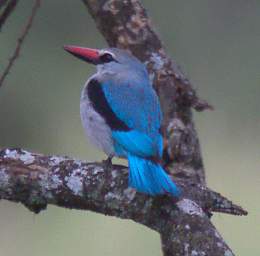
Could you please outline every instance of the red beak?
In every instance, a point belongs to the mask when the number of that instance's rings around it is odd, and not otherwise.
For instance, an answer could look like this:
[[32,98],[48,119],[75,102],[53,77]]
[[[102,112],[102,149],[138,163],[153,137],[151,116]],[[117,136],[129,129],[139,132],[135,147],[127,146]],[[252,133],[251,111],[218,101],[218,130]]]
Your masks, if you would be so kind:
[[87,48],[75,46],[66,45],[65,47],[64,45],[64,49],[73,55],[83,60],[96,65],[97,64],[99,63],[99,51],[96,49]]

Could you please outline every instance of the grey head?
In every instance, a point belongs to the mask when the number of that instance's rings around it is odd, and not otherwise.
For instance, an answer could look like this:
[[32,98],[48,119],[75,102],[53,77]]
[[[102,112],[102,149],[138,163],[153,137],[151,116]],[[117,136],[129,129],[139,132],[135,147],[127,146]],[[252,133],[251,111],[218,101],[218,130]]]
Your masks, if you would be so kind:
[[97,66],[97,71],[99,75],[107,75],[112,74],[118,76],[129,76],[129,78],[133,77],[137,77],[143,79],[148,79],[148,74],[145,65],[141,63],[138,59],[127,51],[122,49],[114,48],[94,49],[75,46],[64,46],[64,49],[73,55],[89,63],[93,64]]

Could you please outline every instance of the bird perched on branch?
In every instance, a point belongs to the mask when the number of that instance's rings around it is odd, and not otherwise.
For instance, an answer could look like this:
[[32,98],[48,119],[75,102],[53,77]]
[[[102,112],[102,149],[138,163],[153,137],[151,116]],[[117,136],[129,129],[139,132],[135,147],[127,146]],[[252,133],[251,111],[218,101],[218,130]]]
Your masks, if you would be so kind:
[[110,160],[115,156],[127,158],[129,165],[129,186],[135,188],[137,191],[152,195],[163,194],[168,193],[177,198],[180,193],[179,189],[167,174],[160,164],[163,148],[163,140],[160,130],[162,117],[159,100],[149,80],[148,73],[145,66],[136,58],[126,51],[115,48],[109,48],[100,50],[74,46],[64,46],[64,49],[75,56],[87,62],[97,66],[97,72],[88,79],[82,91],[81,97],[80,108],[82,123],[87,135],[92,143],[93,143],[107,154]]

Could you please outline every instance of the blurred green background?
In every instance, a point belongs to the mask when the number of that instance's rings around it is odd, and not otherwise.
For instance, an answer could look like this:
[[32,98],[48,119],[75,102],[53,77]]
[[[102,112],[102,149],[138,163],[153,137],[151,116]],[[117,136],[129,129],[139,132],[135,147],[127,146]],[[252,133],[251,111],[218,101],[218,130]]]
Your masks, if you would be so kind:
[[[144,0],[143,2],[165,44],[168,52],[181,66],[198,90],[200,96],[215,106],[215,112],[194,113],[200,138],[209,186],[244,206],[249,212],[248,217],[237,217],[220,214],[214,214],[213,220],[220,232],[237,255],[260,256],[260,206],[259,202],[260,190],[260,149],[260,113],[260,52],[260,1],[256,0],[183,1],[179,0]],[[69,155],[77,158],[95,160],[105,157],[85,140],[79,117],[79,99],[82,86],[94,68],[70,56],[62,50],[62,44],[73,44],[92,47],[102,47],[106,44],[81,1],[59,0],[54,1],[46,0],[42,4],[30,33],[24,45],[20,56],[0,92],[0,147],[21,147],[34,151],[49,154]],[[159,234],[133,222],[99,215],[84,211],[70,210],[49,206],[47,210],[35,216],[21,205],[0,201],[0,255],[6,256],[57,255],[130,255],[161,255]],[[0,70],[2,71],[16,43],[17,38],[31,10],[32,0],[19,2],[17,9],[0,32]]]

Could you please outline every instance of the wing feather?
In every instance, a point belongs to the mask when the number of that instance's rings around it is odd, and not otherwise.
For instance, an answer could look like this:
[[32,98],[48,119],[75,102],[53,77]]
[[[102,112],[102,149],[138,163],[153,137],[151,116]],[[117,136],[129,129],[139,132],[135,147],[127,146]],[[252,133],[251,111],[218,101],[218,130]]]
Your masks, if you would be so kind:
[[130,129],[128,130],[121,131],[112,128],[112,136],[115,142],[119,144],[124,150],[143,157],[161,156],[162,152],[162,137],[159,131],[161,124],[161,112],[158,98],[155,92],[149,84],[141,85],[129,82],[117,84],[107,81],[102,87],[106,99],[115,116],[125,124]]

